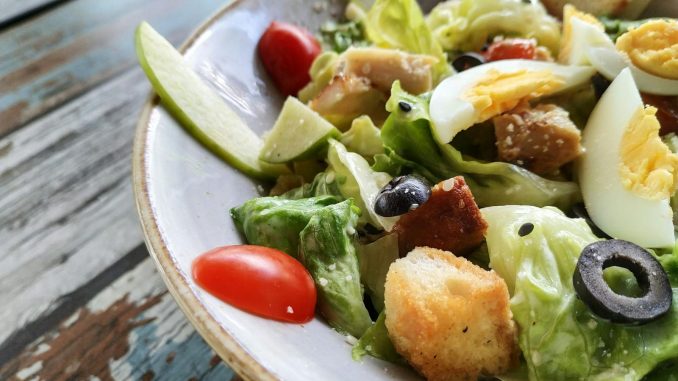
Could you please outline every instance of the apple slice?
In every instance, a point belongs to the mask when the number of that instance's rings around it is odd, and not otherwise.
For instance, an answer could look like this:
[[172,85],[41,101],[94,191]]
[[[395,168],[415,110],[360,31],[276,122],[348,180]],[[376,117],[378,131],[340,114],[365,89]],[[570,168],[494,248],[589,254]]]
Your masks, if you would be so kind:
[[265,163],[258,159],[263,142],[213,90],[208,87],[188,65],[181,54],[165,39],[146,22],[142,22],[136,29],[135,39],[136,51],[140,64],[150,81],[155,92],[159,95],[167,109],[193,137],[218,156],[247,175],[260,179],[270,179],[289,170],[284,166]]
[[339,138],[341,134],[335,127],[306,105],[294,97],[289,96],[285,102],[274,126],[270,133],[266,136],[263,147],[260,153],[260,159],[270,163],[283,163],[310,158],[327,147],[329,138]]

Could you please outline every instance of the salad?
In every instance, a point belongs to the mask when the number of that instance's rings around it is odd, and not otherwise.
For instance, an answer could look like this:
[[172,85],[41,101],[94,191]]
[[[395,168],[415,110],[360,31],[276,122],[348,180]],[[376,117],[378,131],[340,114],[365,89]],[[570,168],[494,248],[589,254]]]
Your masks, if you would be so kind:
[[193,73],[176,50],[145,22],[137,29],[136,44],[140,62],[164,104],[193,136],[235,167],[268,185],[267,194],[230,209],[230,216],[249,245],[223,246],[195,258],[192,275],[200,286],[230,304],[260,316],[293,323],[305,323],[317,314],[352,343],[351,353],[356,362],[367,356],[411,366],[428,380],[474,380],[487,377],[509,380],[669,380],[678,373],[678,251],[675,239],[678,168],[678,19],[626,20],[596,17],[566,4],[561,21],[548,14],[540,2],[513,0],[451,0],[440,3],[425,16],[415,0],[349,1],[343,22],[329,22],[317,32],[275,20],[262,36],[256,49],[263,65],[280,92],[288,96],[273,127],[262,139],[255,134]]

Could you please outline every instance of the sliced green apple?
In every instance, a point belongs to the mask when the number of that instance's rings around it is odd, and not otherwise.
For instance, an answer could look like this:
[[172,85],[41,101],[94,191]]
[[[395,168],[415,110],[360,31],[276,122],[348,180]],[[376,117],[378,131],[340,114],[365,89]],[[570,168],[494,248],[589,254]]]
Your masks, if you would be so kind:
[[306,159],[313,156],[324,148],[330,138],[338,138],[341,134],[334,126],[309,107],[294,97],[288,97],[284,104],[272,130],[266,137],[260,156],[261,160],[271,163],[285,163],[293,161]]
[[181,54],[165,39],[146,22],[142,22],[137,28],[135,36],[136,51],[140,64],[150,81],[154,90],[159,96],[167,109],[193,137],[218,156],[247,175],[261,179],[270,179],[289,170],[283,165],[273,165],[262,162],[258,158],[263,142],[213,90],[208,87],[188,65]]

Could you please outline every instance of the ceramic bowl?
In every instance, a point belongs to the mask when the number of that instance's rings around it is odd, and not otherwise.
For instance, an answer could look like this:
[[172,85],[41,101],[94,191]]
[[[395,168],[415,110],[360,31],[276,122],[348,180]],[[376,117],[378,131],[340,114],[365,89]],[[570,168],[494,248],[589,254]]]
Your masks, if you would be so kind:
[[[133,161],[135,197],[148,248],[169,290],[188,318],[209,344],[238,374],[249,380],[408,380],[421,379],[412,370],[368,357],[361,362],[352,361],[349,342],[318,318],[305,325],[286,324],[257,317],[232,307],[218,300],[198,287],[191,278],[191,262],[198,254],[218,246],[244,243],[228,213],[229,209],[262,194],[262,187],[210,153],[190,137],[158,103],[156,96],[151,96],[143,112],[136,134]],[[263,31],[272,20],[280,20],[303,25],[312,30],[343,11],[344,2],[332,0],[311,1],[305,0],[242,0],[231,3],[204,23],[181,48],[190,64],[199,74],[240,116],[252,129],[261,134],[272,126],[283,100],[270,83],[256,56],[255,46]],[[655,1],[646,13],[652,15],[678,15],[678,2]]]

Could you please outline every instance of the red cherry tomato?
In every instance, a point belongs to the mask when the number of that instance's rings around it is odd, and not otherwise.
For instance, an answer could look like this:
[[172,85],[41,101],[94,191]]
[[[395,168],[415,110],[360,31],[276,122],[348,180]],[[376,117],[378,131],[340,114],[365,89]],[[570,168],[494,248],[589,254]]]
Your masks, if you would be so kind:
[[506,39],[492,43],[484,54],[487,61],[493,61],[509,59],[535,59],[537,51],[536,50],[537,46],[535,41],[531,39],[526,39],[515,38],[511,39]]
[[264,317],[287,322],[300,323],[308,322],[313,318],[316,302],[316,289],[312,277],[300,262],[281,251],[261,246],[245,245],[235,245],[216,248],[201,255],[194,260],[192,266],[193,277],[198,285],[216,297],[242,310]]
[[661,127],[660,131],[660,135],[664,135],[671,132],[678,133],[678,96],[663,96],[641,93],[644,103],[648,104],[657,108],[657,113],[656,115]]
[[321,46],[318,40],[306,29],[290,24],[274,21],[269,26],[261,38],[258,45],[258,51],[261,61],[277,87],[285,95],[295,95],[311,80],[309,70],[314,59],[321,51]]

